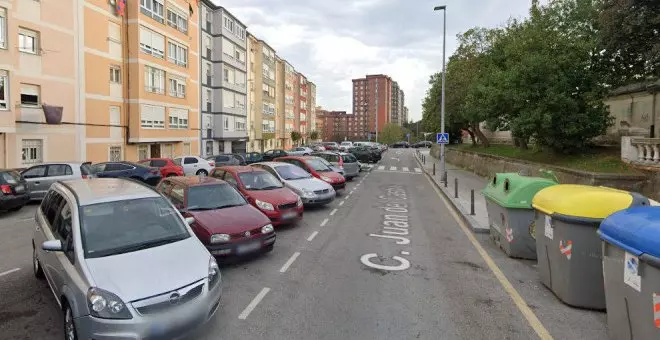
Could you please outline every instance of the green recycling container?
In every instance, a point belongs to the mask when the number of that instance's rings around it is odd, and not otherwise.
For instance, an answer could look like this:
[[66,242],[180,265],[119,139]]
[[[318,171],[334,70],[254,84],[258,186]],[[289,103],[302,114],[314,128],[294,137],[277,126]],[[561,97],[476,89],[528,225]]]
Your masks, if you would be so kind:
[[497,173],[482,192],[486,200],[490,228],[490,238],[511,258],[536,259],[536,245],[534,229],[535,212],[532,206],[532,199],[537,192],[547,187],[558,184],[555,180],[545,178],[524,176],[517,173]]

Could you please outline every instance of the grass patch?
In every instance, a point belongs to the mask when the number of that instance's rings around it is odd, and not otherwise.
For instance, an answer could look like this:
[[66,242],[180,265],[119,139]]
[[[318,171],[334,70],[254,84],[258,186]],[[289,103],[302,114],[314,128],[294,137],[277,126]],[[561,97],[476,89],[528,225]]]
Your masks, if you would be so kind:
[[555,154],[554,152],[546,150],[524,150],[511,145],[492,145],[487,148],[480,146],[473,146],[469,143],[449,146],[456,149],[484,153],[499,156],[564,167],[592,172],[613,173],[625,173],[640,174],[640,172],[621,161],[619,148],[605,147],[594,147],[581,154],[571,155]]

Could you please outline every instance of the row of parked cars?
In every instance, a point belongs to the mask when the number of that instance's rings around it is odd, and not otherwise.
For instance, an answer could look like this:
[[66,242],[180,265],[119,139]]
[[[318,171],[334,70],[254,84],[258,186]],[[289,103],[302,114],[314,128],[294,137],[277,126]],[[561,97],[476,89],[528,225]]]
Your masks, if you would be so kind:
[[315,156],[283,156],[248,165],[216,166],[213,161],[194,156],[185,156],[173,159],[149,159],[138,162],[71,163],[43,164],[26,169],[21,173],[9,170],[0,173],[9,190],[26,200],[42,200],[34,218],[37,225],[32,239],[33,269],[37,278],[45,278],[62,310],[66,339],[120,338],[175,338],[198,328],[214,314],[219,304],[221,275],[217,261],[272,251],[276,241],[275,227],[301,220],[306,206],[328,204],[346,187],[346,180],[358,175],[360,170],[357,160],[351,154],[325,151]]

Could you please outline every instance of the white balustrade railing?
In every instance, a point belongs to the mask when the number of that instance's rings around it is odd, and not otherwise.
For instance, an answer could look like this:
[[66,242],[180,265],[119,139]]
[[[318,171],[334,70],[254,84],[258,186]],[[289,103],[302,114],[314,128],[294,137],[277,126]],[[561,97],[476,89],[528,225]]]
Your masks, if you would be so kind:
[[637,159],[635,160],[637,163],[660,166],[660,138],[631,138],[631,145],[636,148],[637,152]]

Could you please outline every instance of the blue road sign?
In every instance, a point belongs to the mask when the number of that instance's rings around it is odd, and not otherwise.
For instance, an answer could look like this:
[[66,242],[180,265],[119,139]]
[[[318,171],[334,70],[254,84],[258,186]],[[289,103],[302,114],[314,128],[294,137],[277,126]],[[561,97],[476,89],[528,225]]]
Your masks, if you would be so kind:
[[437,133],[436,137],[437,143],[438,144],[449,144],[449,137],[448,133]]

